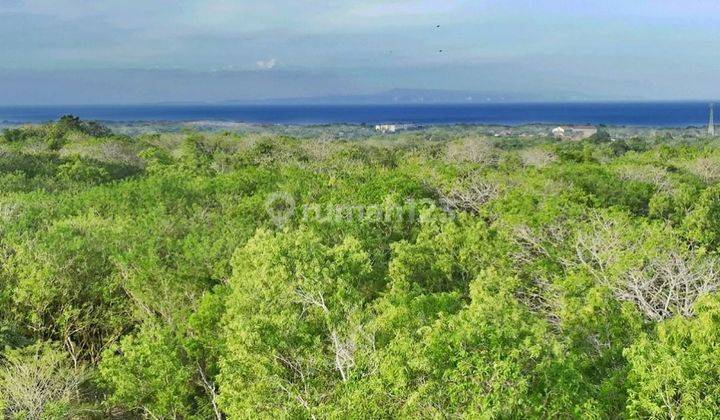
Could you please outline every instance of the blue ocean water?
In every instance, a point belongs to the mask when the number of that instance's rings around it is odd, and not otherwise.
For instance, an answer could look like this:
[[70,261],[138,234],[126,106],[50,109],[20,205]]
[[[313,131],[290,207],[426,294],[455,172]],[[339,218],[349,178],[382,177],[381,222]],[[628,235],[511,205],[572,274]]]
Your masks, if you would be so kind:
[[595,124],[640,126],[681,127],[706,124],[708,119],[708,105],[703,102],[655,102],[633,103],[531,103],[497,104],[429,105],[168,105],[66,106],[28,106],[0,107],[0,121],[11,122],[43,122],[53,120],[64,114],[73,114],[85,119],[116,122],[131,121],[228,121],[261,124],[336,124],[340,123],[359,124],[395,123],[436,124],[487,124],[516,125],[534,123],[561,124]]

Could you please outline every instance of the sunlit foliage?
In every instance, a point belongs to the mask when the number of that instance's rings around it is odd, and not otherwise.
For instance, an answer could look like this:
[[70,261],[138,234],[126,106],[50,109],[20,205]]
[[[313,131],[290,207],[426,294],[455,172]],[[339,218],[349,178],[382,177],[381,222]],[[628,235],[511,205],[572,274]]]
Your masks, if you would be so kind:
[[338,127],[214,133],[189,131],[122,136],[98,124],[67,116],[54,123],[7,129],[0,139],[0,417],[19,418],[524,418],[712,418],[720,412],[719,330],[720,218],[719,149],[713,140],[642,136],[618,140],[606,130],[585,141],[558,141],[540,132],[528,137],[495,138],[473,127],[436,127],[389,136],[338,139]]

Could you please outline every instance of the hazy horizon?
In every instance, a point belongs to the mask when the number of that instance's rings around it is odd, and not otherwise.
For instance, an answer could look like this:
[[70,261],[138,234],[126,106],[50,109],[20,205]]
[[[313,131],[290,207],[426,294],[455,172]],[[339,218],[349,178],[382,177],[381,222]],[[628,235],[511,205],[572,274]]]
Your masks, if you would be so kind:
[[[21,108],[48,108],[55,109],[65,107],[73,108],[116,107],[163,107],[186,106],[231,107],[235,106],[259,108],[308,106],[327,107],[401,107],[405,106],[418,107],[425,106],[429,107],[438,106],[472,106],[495,105],[499,106],[532,105],[581,105],[664,104],[691,104],[714,105],[716,110],[720,107],[720,99],[708,98],[648,99],[624,98],[601,99],[597,98],[575,99],[571,98],[545,99],[476,100],[470,101],[463,100],[451,101],[438,100],[421,102],[401,101],[392,102],[367,100],[366,98],[383,97],[392,90],[380,92],[354,95],[301,96],[291,97],[203,100],[151,100],[143,102],[104,102],[30,103],[0,104],[0,108],[6,109]],[[464,91],[448,91],[459,93]],[[360,100],[354,101],[355,97]]]
[[439,90],[480,93],[494,102],[507,95],[518,101],[703,101],[720,96],[720,56],[714,53],[716,29],[720,23],[720,4],[709,1],[641,1],[630,4],[614,0],[595,5],[566,1],[333,1],[279,1],[261,4],[224,0],[168,2],[61,0],[50,3],[39,0],[0,0],[0,34],[3,40],[3,60],[0,66],[0,105],[137,104],[172,102],[215,102],[372,95],[395,89]]

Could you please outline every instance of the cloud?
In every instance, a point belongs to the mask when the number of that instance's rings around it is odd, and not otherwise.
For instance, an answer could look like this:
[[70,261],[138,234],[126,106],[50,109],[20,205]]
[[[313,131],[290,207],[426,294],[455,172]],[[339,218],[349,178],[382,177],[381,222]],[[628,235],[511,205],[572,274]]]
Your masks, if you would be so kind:
[[[711,96],[714,77],[720,64],[713,41],[720,18],[720,3],[716,0],[638,0],[630,5],[622,0],[608,0],[596,3],[547,0],[280,0],[271,3],[233,0],[101,0],[0,0],[0,71],[43,71],[42,78],[57,80],[59,96],[69,100],[94,99],[73,94],[78,85],[64,85],[65,79],[52,79],[54,72],[77,72],[97,70],[97,79],[107,75],[108,84],[123,79],[113,71],[132,69],[181,69],[217,79],[225,73],[252,73],[274,81],[285,76],[284,93],[275,90],[278,96],[335,94],[363,90],[374,92],[395,87],[482,90],[488,88],[533,92],[565,90],[648,96],[663,98]],[[348,83],[336,91],[324,90],[322,80],[315,82],[316,90],[295,90],[297,73],[312,79],[318,73],[336,75]],[[225,98],[222,88],[205,94],[186,92],[188,97]],[[160,77],[148,76],[137,81],[152,86]],[[7,88],[0,88],[0,103],[10,101]],[[136,93],[138,101],[164,98]],[[117,90],[116,100],[126,100],[125,91]],[[0,87],[8,85],[0,73]],[[14,100],[24,100],[19,89]]]
[[264,70],[269,70],[275,67],[278,61],[274,58],[272,58],[268,60],[261,60],[256,62],[256,65],[259,69]]
[[363,18],[372,18],[391,17],[395,19],[403,17],[432,16],[456,12],[463,6],[467,6],[466,2],[449,0],[434,0],[430,1],[402,0],[403,1],[362,2],[349,9],[348,15]]

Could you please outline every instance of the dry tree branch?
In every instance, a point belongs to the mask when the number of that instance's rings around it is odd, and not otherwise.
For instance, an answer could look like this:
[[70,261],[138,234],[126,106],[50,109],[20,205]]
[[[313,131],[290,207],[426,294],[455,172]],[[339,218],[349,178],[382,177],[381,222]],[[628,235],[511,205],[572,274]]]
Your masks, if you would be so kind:
[[202,386],[211,397],[211,404],[215,415],[217,420],[223,420],[223,416],[219,409],[217,403],[217,399],[218,395],[216,386],[214,382],[209,381],[202,367],[198,361],[197,366],[201,381]]
[[619,299],[634,303],[643,314],[650,319],[658,321],[677,315],[689,317],[694,316],[693,305],[701,295],[717,291],[720,286],[720,280],[718,276],[718,265],[714,259],[706,259],[702,260],[696,256],[685,256],[676,251],[671,251],[664,257],[652,260],[643,266],[627,272],[620,282],[612,288]]
[[469,211],[475,213],[479,213],[482,207],[490,201],[498,197],[500,192],[500,187],[496,184],[482,180],[474,176],[472,176],[460,182],[460,184],[454,187],[446,194],[439,192],[439,199],[441,207],[446,211],[451,211],[455,210],[464,211]]
[[700,296],[716,291],[720,288],[720,279],[718,275],[720,265],[716,258],[698,255],[691,250],[673,249],[661,249],[654,257],[626,269],[619,265],[623,256],[635,255],[641,252],[641,238],[621,238],[622,227],[618,226],[619,222],[610,218],[594,216],[591,222],[593,228],[591,232],[578,234],[575,241],[576,261],[565,261],[568,268],[578,263],[585,268],[599,283],[608,286],[619,300],[631,302],[650,320],[658,321],[677,315],[688,317],[693,316],[693,306]]

